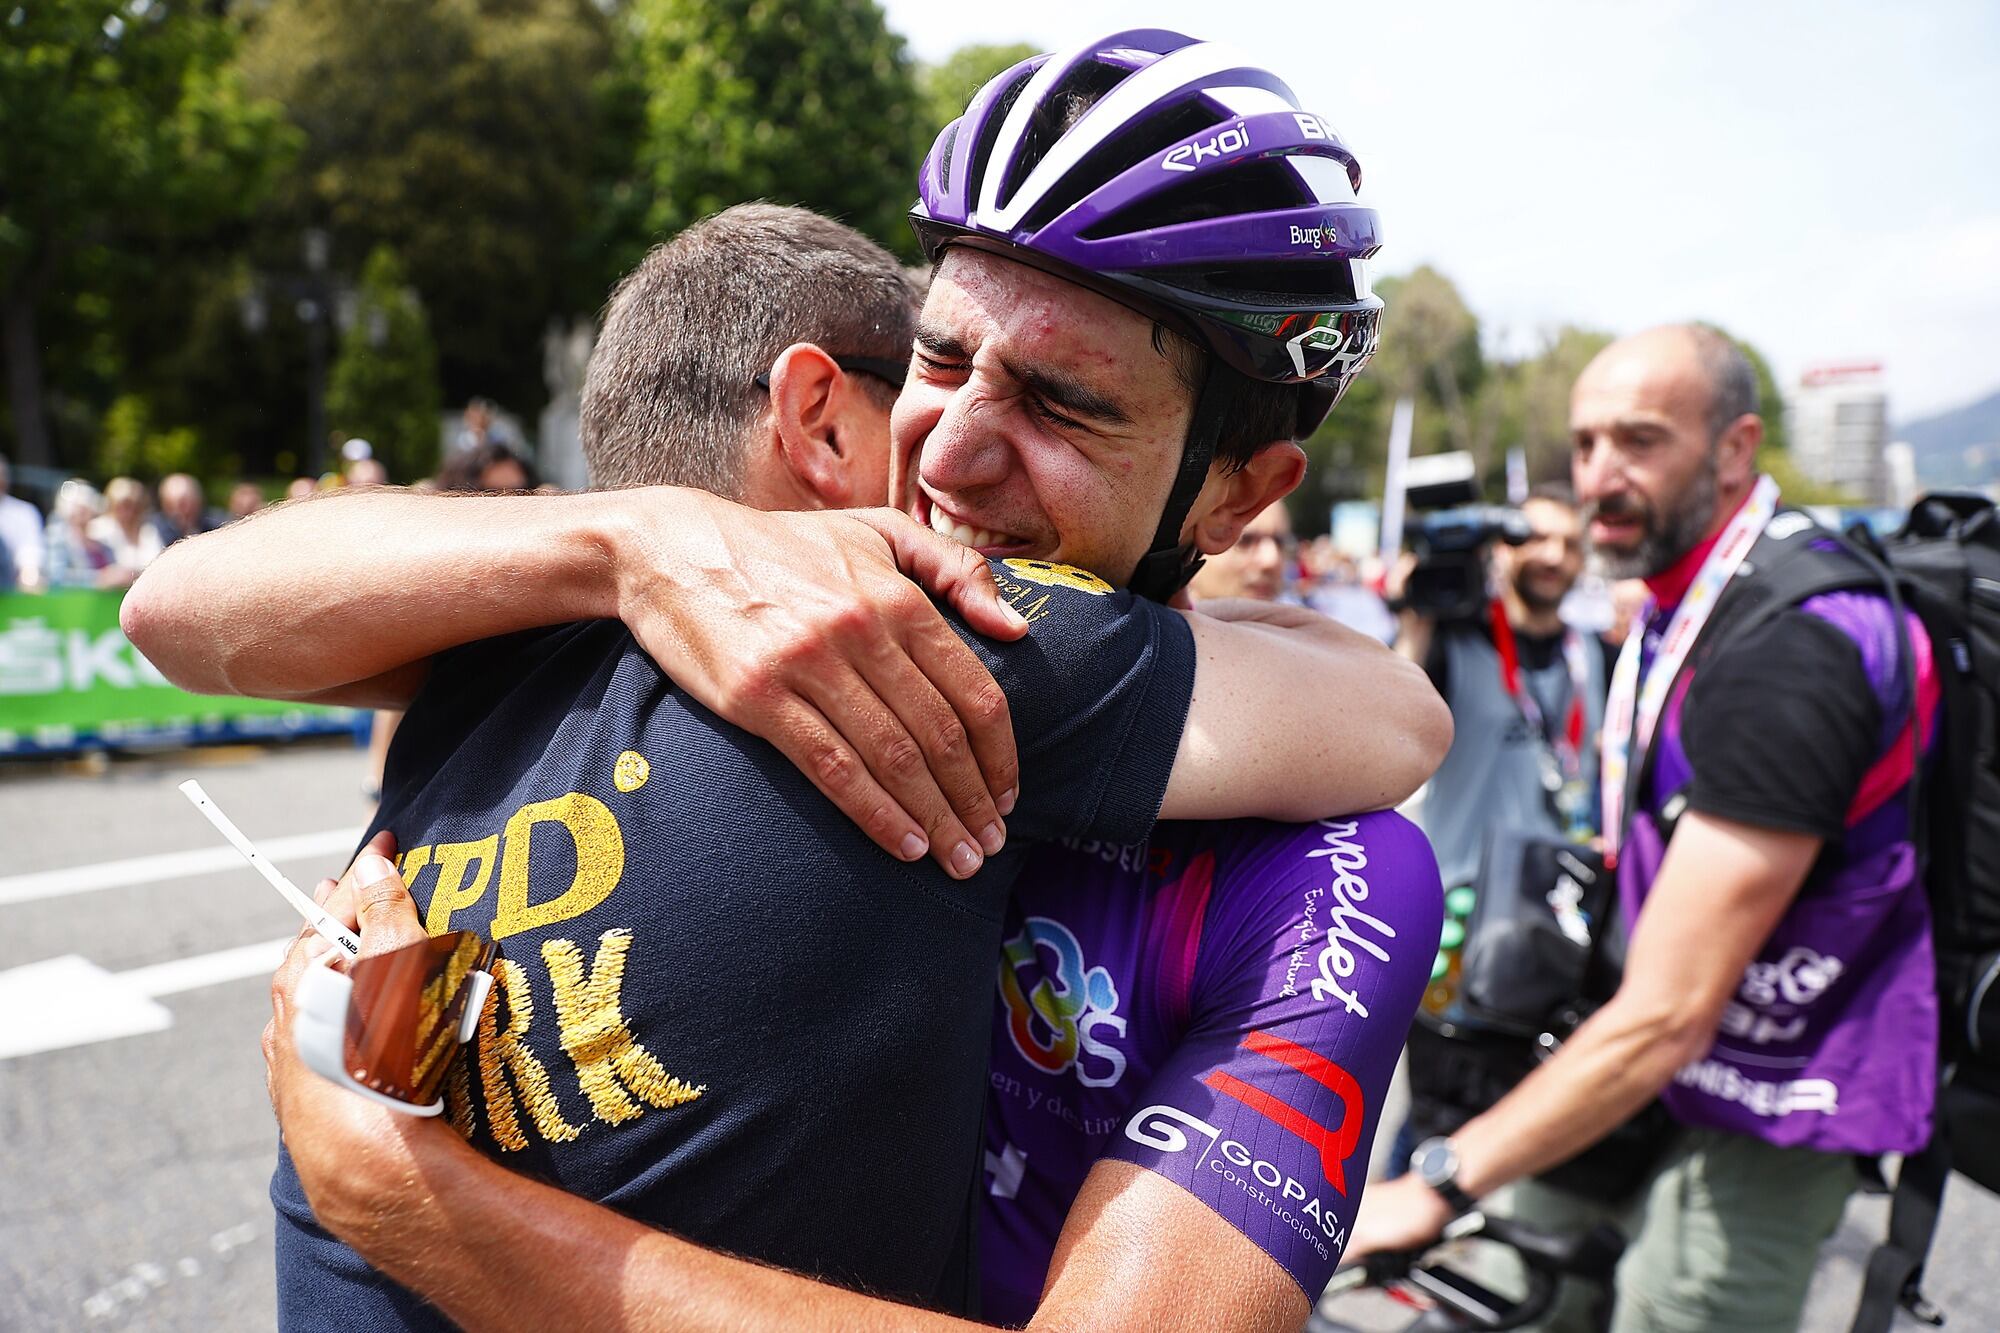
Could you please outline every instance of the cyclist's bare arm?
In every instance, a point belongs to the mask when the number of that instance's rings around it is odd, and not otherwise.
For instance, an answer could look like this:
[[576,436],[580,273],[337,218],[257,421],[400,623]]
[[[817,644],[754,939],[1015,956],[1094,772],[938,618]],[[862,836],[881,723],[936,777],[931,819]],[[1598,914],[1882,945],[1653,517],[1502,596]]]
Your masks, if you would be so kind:
[[[720,715],[778,746],[885,849],[908,858],[913,837],[940,859],[1009,809],[1019,772],[1003,694],[904,572],[945,593],[978,630],[1018,635],[982,561],[894,512],[765,514],[696,491],[653,488],[594,496],[466,497],[373,492],[304,501],[174,547],[139,581],[123,612],[128,635],[168,677],[186,688],[397,707],[414,697],[428,656],[458,643],[577,618],[618,616],[676,682]],[[1198,685],[1162,813],[1173,818],[1313,818],[1394,804],[1413,792],[1442,758],[1451,736],[1449,714],[1421,673],[1362,636],[1300,608],[1216,603],[1195,619]]]
[[1194,697],[1164,801],[1162,817],[1181,819],[1260,817],[1297,821],[1390,807],[1409,797],[1433,773],[1451,744],[1452,724],[1448,709],[1422,669],[1372,639],[1304,608],[1255,601],[1207,601],[1190,615],[1198,654]]

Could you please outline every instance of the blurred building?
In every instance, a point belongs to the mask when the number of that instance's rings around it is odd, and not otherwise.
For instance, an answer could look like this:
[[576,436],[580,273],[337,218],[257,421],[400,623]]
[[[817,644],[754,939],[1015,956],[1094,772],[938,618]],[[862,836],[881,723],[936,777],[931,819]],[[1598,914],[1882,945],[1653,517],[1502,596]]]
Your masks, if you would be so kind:
[[1859,500],[1873,504],[1893,503],[1890,470],[1884,453],[1890,441],[1887,397],[1880,363],[1854,362],[1822,365],[1807,369],[1790,408],[1790,444],[1793,461],[1812,480],[1845,490]]

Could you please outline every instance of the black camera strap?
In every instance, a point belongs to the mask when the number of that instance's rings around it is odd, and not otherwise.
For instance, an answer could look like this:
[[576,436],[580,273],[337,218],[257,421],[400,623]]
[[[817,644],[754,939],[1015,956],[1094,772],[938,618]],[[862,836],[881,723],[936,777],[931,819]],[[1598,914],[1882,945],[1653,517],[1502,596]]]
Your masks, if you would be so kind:
[[1572,628],[1564,627],[1560,649],[1571,687],[1560,731],[1555,728],[1542,702],[1522,676],[1518,636],[1508,616],[1504,599],[1492,598],[1489,605],[1490,632],[1499,661],[1501,687],[1518,708],[1538,747],[1538,759],[1545,804],[1556,827],[1569,833],[1581,820],[1589,795],[1582,790],[1583,748],[1587,727],[1585,696],[1590,686],[1583,637]]

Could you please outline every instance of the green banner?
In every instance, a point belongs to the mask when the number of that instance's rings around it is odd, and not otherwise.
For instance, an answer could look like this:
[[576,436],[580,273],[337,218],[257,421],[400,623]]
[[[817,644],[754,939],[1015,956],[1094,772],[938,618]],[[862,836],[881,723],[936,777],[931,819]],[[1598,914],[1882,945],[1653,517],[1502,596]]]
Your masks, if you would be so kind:
[[119,628],[120,591],[66,590],[40,595],[0,594],[0,754],[234,738],[259,738],[346,729],[353,725],[353,710],[247,698],[191,695],[171,685],[135,650]]

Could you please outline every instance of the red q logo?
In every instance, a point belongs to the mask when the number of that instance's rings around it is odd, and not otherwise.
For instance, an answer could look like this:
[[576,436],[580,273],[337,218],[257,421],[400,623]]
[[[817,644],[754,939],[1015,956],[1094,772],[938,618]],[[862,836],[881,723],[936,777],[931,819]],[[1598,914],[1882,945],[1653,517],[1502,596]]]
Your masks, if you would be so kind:
[[1296,1043],[1266,1033],[1252,1032],[1243,1039],[1241,1047],[1300,1071],[1339,1097],[1344,1108],[1339,1126],[1331,1130],[1284,1102],[1219,1069],[1203,1078],[1203,1084],[1240,1102],[1300,1138],[1317,1151],[1327,1182],[1345,1198],[1344,1163],[1356,1149],[1365,1113],[1364,1093],[1356,1080],[1343,1067]]

